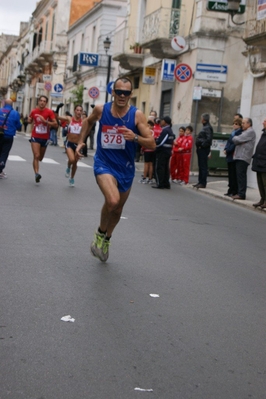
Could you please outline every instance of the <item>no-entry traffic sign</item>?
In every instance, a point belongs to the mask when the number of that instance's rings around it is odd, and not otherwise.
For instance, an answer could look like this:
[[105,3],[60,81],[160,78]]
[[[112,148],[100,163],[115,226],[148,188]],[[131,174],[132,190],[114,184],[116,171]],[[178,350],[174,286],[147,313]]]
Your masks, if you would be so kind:
[[182,63],[177,65],[174,71],[175,78],[180,82],[187,82],[192,76],[192,70],[190,66],[184,63]]
[[94,99],[98,97],[100,93],[99,89],[96,87],[91,87],[88,91],[88,95],[92,98]]

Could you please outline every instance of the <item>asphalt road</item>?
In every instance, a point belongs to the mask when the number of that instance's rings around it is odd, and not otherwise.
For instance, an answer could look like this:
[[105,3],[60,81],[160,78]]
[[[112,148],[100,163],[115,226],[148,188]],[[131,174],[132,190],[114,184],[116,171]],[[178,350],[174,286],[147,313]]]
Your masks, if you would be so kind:
[[[91,156],[84,160],[76,175],[76,186],[72,188],[65,177],[66,157],[61,148],[49,147],[40,171],[43,177],[39,186],[34,181],[31,150],[26,138],[19,136],[15,141],[7,167],[8,179],[0,181],[1,234],[0,243],[0,399],[118,399],[145,398],[168,399],[266,399],[266,350],[265,343],[266,275],[265,254],[266,216],[176,185],[170,190],[153,190],[150,186],[139,184],[140,171],[136,176],[130,197],[124,209],[123,216],[113,235],[108,263],[102,264],[90,255],[89,246],[99,222],[99,215],[103,200],[93,176]],[[66,323],[60,319],[69,314],[75,321]]]

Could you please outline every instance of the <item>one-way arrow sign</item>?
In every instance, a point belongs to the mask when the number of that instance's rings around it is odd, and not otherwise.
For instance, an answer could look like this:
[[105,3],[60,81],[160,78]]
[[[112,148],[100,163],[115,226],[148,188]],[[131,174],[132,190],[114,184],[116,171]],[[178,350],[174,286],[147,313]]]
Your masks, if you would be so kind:
[[196,69],[196,71],[205,72],[223,73],[227,74],[227,66],[225,65],[207,64],[197,64]]
[[211,64],[205,64],[199,63],[196,65],[195,78],[195,79],[200,80],[206,80],[213,81],[226,82],[228,66],[227,65]]

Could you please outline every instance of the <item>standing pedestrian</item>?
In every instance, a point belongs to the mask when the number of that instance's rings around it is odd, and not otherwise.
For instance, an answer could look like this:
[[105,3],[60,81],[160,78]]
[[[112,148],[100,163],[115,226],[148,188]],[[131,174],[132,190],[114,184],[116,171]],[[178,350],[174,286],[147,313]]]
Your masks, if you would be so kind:
[[193,143],[193,139],[192,134],[193,130],[192,126],[188,125],[185,130],[185,134],[182,147],[183,147],[182,156],[182,162],[183,176],[181,182],[178,184],[182,185],[186,185],[189,183],[189,179],[190,167],[192,153]]
[[186,127],[182,126],[179,129],[179,136],[174,140],[172,150],[172,155],[170,161],[170,169],[171,179],[173,183],[178,183],[182,181],[183,179],[183,164],[182,160],[183,144],[185,132],[185,128]]
[[9,153],[12,147],[14,138],[17,130],[20,131],[21,129],[20,115],[17,111],[13,109],[13,101],[10,99],[6,99],[2,108],[0,108],[0,179],[7,178],[7,174],[3,171],[6,165]]
[[43,160],[47,147],[50,137],[50,128],[57,127],[57,123],[54,112],[50,109],[46,107],[48,100],[47,96],[41,95],[38,100],[38,106],[34,109],[31,112],[28,119],[29,123],[33,123],[33,127],[30,140],[33,157],[33,168],[35,175],[35,182],[39,183],[42,176],[39,173],[39,163]]
[[237,200],[246,200],[247,180],[247,170],[252,158],[256,138],[256,134],[252,126],[252,119],[248,118],[244,118],[242,122],[242,133],[238,136],[234,136],[232,140],[235,145],[236,145],[233,157],[236,163],[236,171],[238,191],[236,195],[232,196],[232,199]]
[[169,163],[172,151],[173,141],[174,143],[175,136],[172,130],[172,122],[170,116],[166,116],[161,119],[161,123],[162,131],[160,135],[156,140],[156,153],[155,155],[156,159],[155,163],[156,163],[155,171],[156,185],[152,186],[152,188],[163,189],[169,189],[171,188],[169,180],[170,178],[170,170]]
[[266,119],[264,119],[263,124],[263,128],[261,137],[256,147],[255,152],[253,156],[252,169],[257,175],[257,182],[259,191],[261,197],[259,202],[252,205],[255,207],[261,207],[262,209],[266,209]]
[[[142,179],[139,180],[139,183],[148,184],[152,184],[153,180],[153,168],[155,151],[151,149],[143,147],[142,148],[142,149],[144,157],[144,168],[143,175]],[[154,128],[154,123],[150,118],[147,122],[150,129],[153,137],[154,137],[153,126]]]
[[155,143],[147,124],[146,118],[142,112],[129,104],[130,99],[132,95],[132,83],[128,78],[122,77],[117,79],[114,83],[112,93],[113,101],[102,105],[96,105],[92,113],[88,118],[84,120],[79,140],[79,144],[76,150],[77,156],[82,157],[81,149],[84,145],[84,140],[93,126],[95,122],[99,121],[99,128],[97,138],[97,147],[94,159],[94,171],[98,185],[104,197],[104,204],[102,208],[99,227],[95,234],[95,238],[91,245],[91,254],[104,262],[108,259],[109,251],[110,239],[114,230],[120,219],[125,204],[129,196],[135,172],[135,166],[134,161],[136,148],[135,144],[138,143],[143,146],[153,149],[155,148]]
[[235,149],[235,145],[233,141],[233,137],[236,136],[240,135],[242,132],[242,119],[239,118],[235,118],[233,124],[233,130],[228,139],[224,149],[224,152],[226,156],[226,159],[228,167],[228,188],[227,193],[223,194],[231,197],[238,193],[237,179],[236,170],[236,163],[233,157]]
[[201,121],[203,126],[201,130],[196,138],[196,144],[198,160],[198,166],[199,170],[198,183],[192,186],[198,189],[201,188],[206,188],[207,183],[208,169],[208,156],[209,156],[212,143],[213,133],[213,129],[209,122],[210,118],[209,114],[205,113],[201,115]]
[[28,122],[28,116],[26,115],[23,120],[24,132],[28,131],[27,130],[27,127],[29,123]]

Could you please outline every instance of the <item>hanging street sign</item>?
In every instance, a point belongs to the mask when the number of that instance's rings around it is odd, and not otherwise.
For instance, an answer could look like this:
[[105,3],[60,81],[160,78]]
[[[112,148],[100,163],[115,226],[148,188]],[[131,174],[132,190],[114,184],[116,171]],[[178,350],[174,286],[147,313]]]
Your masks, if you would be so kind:
[[44,85],[45,90],[47,91],[51,91],[52,90],[52,86],[51,82],[45,82]]
[[[207,10],[209,11],[224,12],[228,13],[228,1],[226,0],[220,0],[218,1],[208,1],[207,4]],[[237,14],[243,14],[245,11],[246,4],[246,0],[241,0],[239,8],[237,12]]]
[[227,78],[227,71],[228,69],[226,65],[210,64],[203,64],[199,63],[196,65],[195,78],[195,79],[200,80],[204,80],[222,82],[226,82]]
[[161,73],[161,81],[173,82],[175,81],[175,77],[174,73],[176,65],[176,61],[171,59],[163,59]]
[[57,93],[61,93],[63,90],[63,85],[59,83],[58,83],[54,85],[54,91]]
[[95,98],[99,97],[100,92],[98,88],[96,87],[92,87],[88,90],[88,94],[91,98],[95,99]]
[[144,67],[143,70],[143,83],[146,84],[154,85],[155,84],[156,72],[156,68],[150,67]]
[[222,90],[219,90],[207,88],[202,88],[202,96],[206,97],[221,98],[222,94]]
[[52,80],[52,76],[48,74],[43,74],[43,82],[50,82]]
[[181,63],[177,65],[174,71],[175,78],[180,82],[186,82],[191,79],[192,75],[192,70],[190,66],[186,64],[182,63]]
[[186,45],[186,42],[184,38],[180,36],[178,36],[174,37],[171,41],[171,46],[174,50],[179,52],[185,49]]
[[98,66],[99,56],[99,55],[94,53],[90,53],[80,52],[79,55],[79,65],[88,66],[93,67]]
[[195,86],[193,90],[193,100],[201,100],[202,96],[202,87],[198,86]]
[[107,90],[108,94],[110,94],[111,96],[113,88],[115,82],[114,81],[110,81],[112,82],[109,82],[107,86]]

